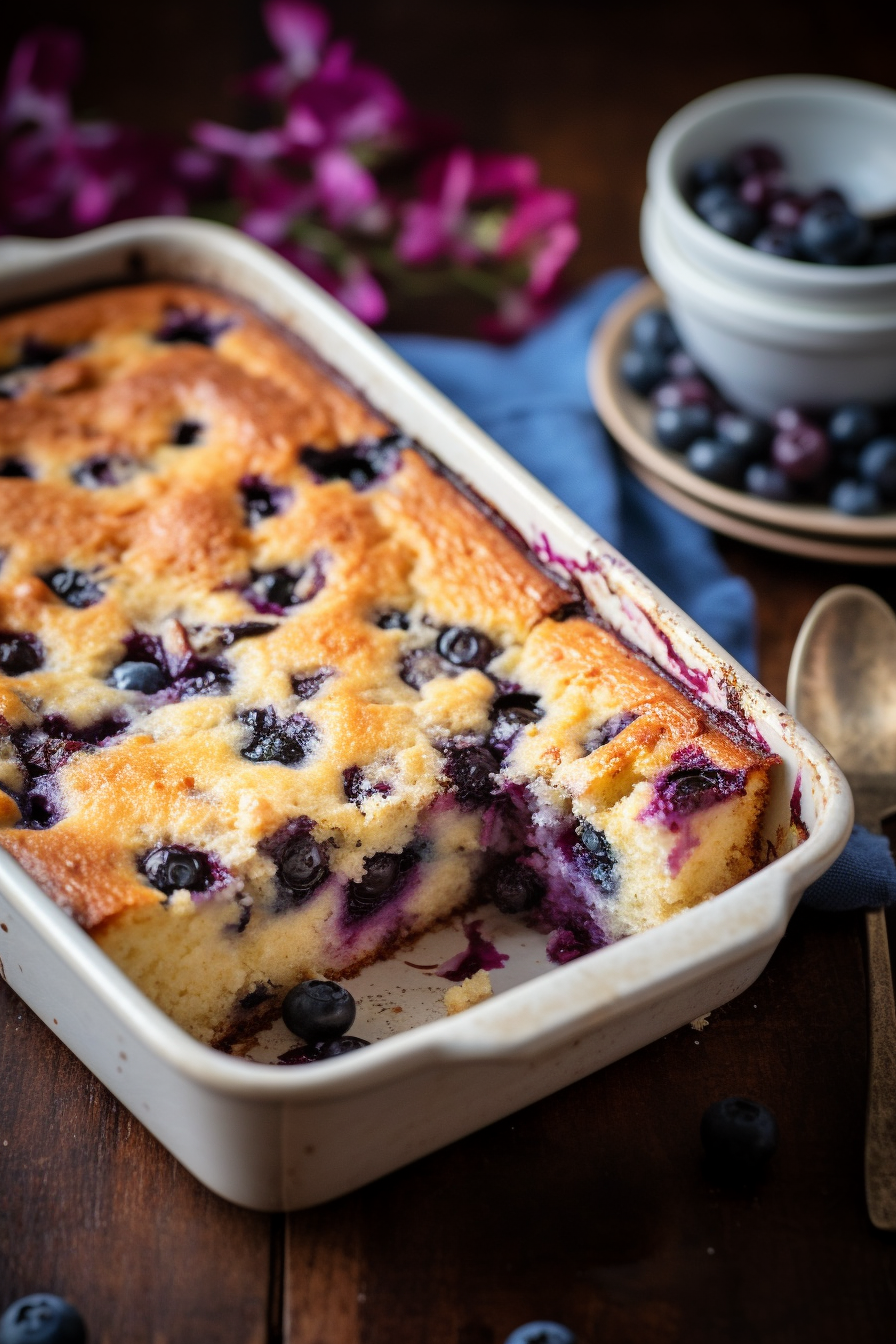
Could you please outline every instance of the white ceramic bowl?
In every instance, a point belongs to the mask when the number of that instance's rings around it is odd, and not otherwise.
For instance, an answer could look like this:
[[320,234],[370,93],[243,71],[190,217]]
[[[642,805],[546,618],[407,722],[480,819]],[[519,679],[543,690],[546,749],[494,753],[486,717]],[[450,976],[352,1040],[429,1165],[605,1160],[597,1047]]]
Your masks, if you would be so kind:
[[822,407],[857,398],[883,403],[896,397],[896,266],[834,267],[793,261],[760,253],[713,230],[693,212],[682,191],[689,168],[700,157],[725,154],[748,141],[770,140],[782,149],[794,187],[805,190],[827,184],[841,186],[858,211],[871,214],[896,205],[896,92],[855,81],[801,76],[744,81],[702,97],[678,112],[659,133],[648,159],[648,190],[642,213],[641,245],[649,270],[664,290],[688,350],[733,402],[764,415],[787,403]]

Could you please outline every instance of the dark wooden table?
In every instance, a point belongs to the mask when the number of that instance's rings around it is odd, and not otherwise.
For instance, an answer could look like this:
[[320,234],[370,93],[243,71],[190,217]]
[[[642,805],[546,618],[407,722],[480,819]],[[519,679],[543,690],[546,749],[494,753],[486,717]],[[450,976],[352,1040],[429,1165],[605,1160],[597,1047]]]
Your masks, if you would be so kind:
[[[589,1344],[772,1344],[891,1341],[896,1333],[896,1244],[867,1223],[861,1186],[867,1023],[861,919],[799,913],[758,984],[714,1016],[702,1035],[686,1028],[544,1102],[325,1208],[283,1217],[244,1212],[205,1192],[2,985],[0,990],[0,1304],[40,1288],[75,1300],[89,1322],[93,1344],[280,1344],[500,1344],[513,1326],[535,1316],[565,1320]],[[478,146],[535,153],[548,181],[579,193],[584,240],[571,277],[577,283],[612,265],[638,263],[637,217],[648,145],[665,118],[690,97],[735,78],[794,70],[839,73],[896,85],[896,10],[858,0],[720,6],[704,0],[631,0],[624,5],[518,0],[462,0],[427,6],[407,0],[333,0],[338,31],[356,37],[361,54],[388,67],[417,104],[455,118]],[[76,23],[91,41],[81,105],[140,123],[178,130],[197,116],[240,117],[231,78],[266,52],[257,9],[249,0],[158,0],[146,7],[107,0],[37,0],[3,17],[3,56],[19,30],[38,19]],[[793,638],[812,601],[834,582],[865,581],[894,600],[894,575],[798,561],[724,541],[724,555],[758,592],[763,679],[781,697]],[[783,1137],[769,1177],[753,1195],[724,1194],[701,1172],[697,1122],[709,1101],[733,1092],[760,1097],[777,1111]],[[451,332],[461,317],[446,305],[396,313],[395,323]]]

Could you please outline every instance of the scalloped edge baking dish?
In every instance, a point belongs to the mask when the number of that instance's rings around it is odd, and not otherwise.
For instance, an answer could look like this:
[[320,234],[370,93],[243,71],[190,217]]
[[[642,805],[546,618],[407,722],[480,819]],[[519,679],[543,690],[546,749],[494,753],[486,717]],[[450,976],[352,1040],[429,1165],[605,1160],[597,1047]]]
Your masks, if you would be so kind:
[[383,343],[317,286],[266,249],[231,229],[200,221],[164,218],[124,222],[64,241],[0,241],[0,304],[16,307],[101,283],[161,277],[218,285],[248,299],[303,339],[377,407],[492,501],[545,561],[575,575],[604,619],[707,702],[723,708],[733,703],[784,761],[769,811],[785,817],[798,778],[809,837],[802,845],[732,889],[663,925],[513,988],[464,1014],[413,1028],[365,1051],[307,1069],[271,1068],[216,1052],[192,1039],[143,996],[82,929],[62,913],[9,855],[0,850],[0,973],[42,1020],[199,1180],[226,1199],[262,1211],[299,1209],[336,1197],[558,1090],[720,1005],[745,990],[765,967],[803,890],[835,859],[850,833],[853,803],[844,779],[827,753],[770,695],[640,574]]

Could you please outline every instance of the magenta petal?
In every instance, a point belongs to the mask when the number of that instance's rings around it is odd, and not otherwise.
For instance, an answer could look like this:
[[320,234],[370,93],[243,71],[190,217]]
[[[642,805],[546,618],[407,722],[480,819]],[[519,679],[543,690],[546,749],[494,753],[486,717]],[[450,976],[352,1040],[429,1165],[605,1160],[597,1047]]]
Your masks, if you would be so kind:
[[285,132],[291,144],[302,148],[315,149],[321,146],[327,137],[325,128],[321,120],[311,108],[303,104],[292,104],[285,122]]
[[380,285],[362,263],[356,263],[350,270],[344,281],[336,288],[336,297],[357,317],[369,325],[374,325],[383,320],[387,312],[387,304],[386,297]]
[[346,151],[339,148],[327,149],[315,157],[313,164],[314,177],[330,222],[337,228],[342,227],[362,210],[372,204],[377,199],[377,185],[373,176]]
[[297,0],[269,0],[263,7],[264,22],[271,40],[285,58],[290,71],[297,79],[307,78],[316,68],[329,33],[330,23],[328,15],[319,7]]
[[576,225],[569,221],[560,221],[547,230],[542,244],[535,253],[531,261],[529,281],[527,287],[533,295],[540,296],[547,294],[554,284],[560,272],[576,249],[579,242],[579,231]]
[[78,35],[70,30],[51,26],[44,26],[25,35],[16,46],[10,61],[3,98],[4,104],[26,87],[44,95],[67,94],[79,76],[82,62],[82,44]]
[[246,132],[213,122],[204,121],[195,124],[192,130],[193,139],[205,149],[240,159],[264,161],[277,157],[284,150],[284,138],[282,132],[272,129],[255,132]]
[[510,256],[537,234],[558,222],[571,220],[575,216],[576,206],[575,197],[569,192],[554,189],[538,188],[520,202],[504,226],[498,252],[501,257]]
[[442,215],[439,206],[426,202],[410,202],[403,209],[402,226],[394,246],[395,253],[401,260],[409,264],[424,264],[435,260],[443,253],[447,240],[442,224]]
[[114,198],[110,184],[99,177],[86,177],[72,199],[71,207],[72,215],[79,228],[86,229],[95,227],[107,220],[111,212]]
[[535,159],[524,155],[494,155],[478,155],[476,162],[473,192],[475,196],[515,194],[532,190],[537,186],[539,169]]

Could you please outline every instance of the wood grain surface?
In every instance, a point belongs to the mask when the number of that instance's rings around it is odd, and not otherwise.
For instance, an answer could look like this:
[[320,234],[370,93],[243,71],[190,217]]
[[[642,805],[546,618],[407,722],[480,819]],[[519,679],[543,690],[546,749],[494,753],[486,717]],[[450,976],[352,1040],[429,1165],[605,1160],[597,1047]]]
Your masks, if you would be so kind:
[[[80,1306],[95,1344],[501,1344],[512,1327],[536,1316],[564,1320],[589,1344],[775,1344],[892,1341],[896,1316],[896,1239],[874,1232],[863,1209],[862,1159],[866,1076],[866,1006],[861,916],[827,917],[799,912],[765,974],[748,993],[713,1015],[702,1034],[685,1028],[570,1089],[332,1205],[283,1218],[246,1213],[203,1191],[4,986],[0,984],[0,1305],[38,1288],[60,1292]],[[794,70],[845,74],[896,86],[896,9],[856,0],[721,6],[702,0],[631,0],[627,5],[552,0],[457,0],[428,6],[406,0],[333,0],[336,31],[355,38],[361,56],[385,65],[419,106],[455,120],[475,146],[536,154],[546,181],[579,193],[584,242],[570,275],[576,284],[613,265],[638,265],[637,225],[647,147],[664,119],[689,98],[732,79]],[[197,116],[243,119],[233,77],[266,54],[255,0],[160,0],[141,8],[100,0],[34,0],[0,15],[0,59],[23,28],[41,20],[76,24],[90,41],[90,63],[78,97],[81,109],[177,132]],[[723,554],[756,590],[763,680],[782,697],[793,639],[812,601],[835,582],[864,582],[896,600],[893,572],[862,572],[778,556],[724,540]],[[733,1195],[714,1188],[700,1165],[698,1118],[708,1102],[733,1092],[755,1096],[775,1109],[783,1137],[768,1177],[757,1190]],[[400,307],[390,324],[439,332],[465,331],[471,312],[461,303]]]

